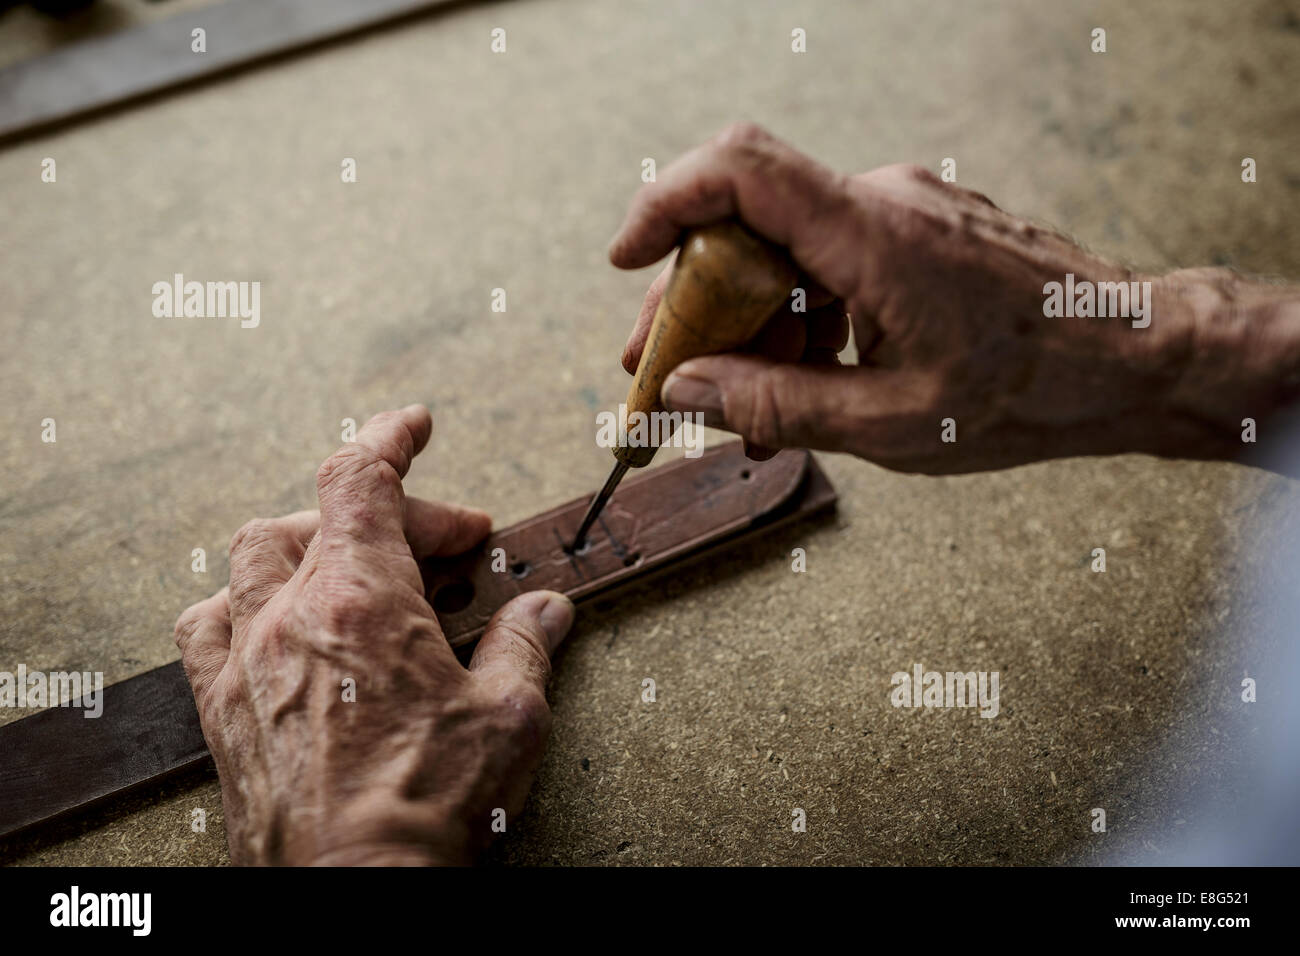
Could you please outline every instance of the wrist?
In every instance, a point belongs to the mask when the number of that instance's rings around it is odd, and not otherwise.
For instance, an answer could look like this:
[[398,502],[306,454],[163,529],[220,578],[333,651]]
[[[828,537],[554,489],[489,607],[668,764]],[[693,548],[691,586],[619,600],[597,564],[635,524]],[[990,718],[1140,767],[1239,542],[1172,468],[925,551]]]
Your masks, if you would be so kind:
[[446,862],[439,859],[426,848],[404,844],[372,844],[362,845],[354,844],[335,848],[314,857],[308,865],[315,866],[362,867],[409,867],[442,865]]
[[1173,432],[1188,446],[1177,453],[1203,458],[1234,459],[1243,456],[1243,420],[1266,421],[1295,406],[1300,396],[1300,289],[1250,280],[1223,269],[1192,269],[1172,272],[1156,280],[1152,290],[1157,323],[1164,319],[1182,332],[1178,337],[1181,369],[1166,402]]
[[468,865],[473,859],[468,828],[437,809],[426,804],[404,800],[389,794],[375,794],[334,810],[329,827],[286,845],[283,863],[291,865],[332,866],[415,866]]

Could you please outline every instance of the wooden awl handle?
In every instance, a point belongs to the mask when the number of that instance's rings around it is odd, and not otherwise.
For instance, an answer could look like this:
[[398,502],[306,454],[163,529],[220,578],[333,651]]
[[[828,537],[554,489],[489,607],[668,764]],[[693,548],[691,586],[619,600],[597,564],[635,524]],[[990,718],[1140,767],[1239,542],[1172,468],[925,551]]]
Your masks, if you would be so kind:
[[[626,401],[629,419],[634,411],[649,414],[664,411],[659,395],[665,378],[681,363],[693,357],[733,350],[752,339],[791,292],[799,273],[784,249],[760,237],[738,222],[730,220],[686,232],[663,295],[656,311],[638,368]],[[656,447],[628,447],[622,442],[612,450],[619,461],[632,467],[643,467],[653,459]]]

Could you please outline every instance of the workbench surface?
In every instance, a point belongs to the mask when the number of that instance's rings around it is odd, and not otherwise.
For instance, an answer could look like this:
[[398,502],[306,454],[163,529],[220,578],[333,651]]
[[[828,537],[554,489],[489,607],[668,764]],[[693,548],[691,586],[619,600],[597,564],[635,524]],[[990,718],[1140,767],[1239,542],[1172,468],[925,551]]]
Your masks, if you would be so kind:
[[[433,408],[436,435],[405,482],[410,493],[486,507],[501,527],[599,486],[610,454],[594,445],[595,415],[626,393],[618,355],[654,268],[626,275],[608,266],[604,251],[651,156],[661,166],[735,119],[752,119],[839,170],[957,158],[959,183],[1143,269],[1226,263],[1250,272],[1300,276],[1296,209],[1300,194],[1300,24],[1281,2],[918,3],[533,0],[465,6],[94,119],[0,150],[5,344],[0,376],[0,669],[100,670],[111,683],[177,658],[170,631],[179,611],[226,583],[228,539],[245,520],[314,506],[314,471],[340,441],[341,421],[419,400]],[[844,456],[818,456],[841,495],[836,520],[784,529],[744,553],[585,609],[554,668],[554,735],[527,809],[488,855],[492,862],[560,864],[1048,863],[1167,859],[1198,820],[1200,786],[1228,799],[1251,782],[1232,773],[1261,711],[1243,717],[1235,686],[1253,671],[1244,636],[1259,628],[1270,566],[1257,547],[1295,531],[1295,485],[1246,467],[1133,458],[1067,460],[992,474],[936,479],[895,474]],[[214,774],[8,846],[6,859],[27,863],[220,864],[228,859]],[[925,668],[1001,672],[1000,715],[891,708],[891,674]],[[243,330],[237,320],[154,318],[152,284],[173,277],[261,281],[261,325]],[[1258,160],[1259,183],[1240,182],[1241,157]],[[1108,53],[1088,51],[1095,25],[1108,29]],[[492,55],[489,32],[507,29],[508,53]],[[1093,807],[1107,808],[1108,833],[1089,829]],[[356,158],[358,182],[340,182],[342,158]],[[57,159],[57,183],[41,183],[42,158]],[[790,52],[793,28],[807,30],[807,54]],[[1107,549],[1107,573],[1089,571],[1095,547]],[[209,811],[206,833],[190,830],[194,807]],[[192,549],[206,549],[207,573],[191,572]],[[57,443],[40,441],[44,418],[57,420]],[[793,808],[807,811],[807,833],[791,832]],[[490,310],[495,288],[507,289],[507,313]],[[806,549],[807,572],[791,571],[792,549]],[[643,678],[656,680],[657,702],[641,702]]]

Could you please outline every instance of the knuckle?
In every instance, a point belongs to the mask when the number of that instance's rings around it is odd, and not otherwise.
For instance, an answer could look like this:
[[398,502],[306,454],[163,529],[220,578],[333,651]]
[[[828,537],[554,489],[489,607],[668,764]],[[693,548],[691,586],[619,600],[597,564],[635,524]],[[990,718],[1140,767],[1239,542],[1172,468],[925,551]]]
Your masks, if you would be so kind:
[[343,449],[323,461],[318,469],[316,479],[318,489],[323,489],[334,482],[339,469],[342,463],[341,457]]
[[315,601],[322,625],[333,633],[355,633],[373,626],[381,609],[392,604],[383,588],[360,574],[335,572],[317,575],[312,581]]
[[925,167],[912,163],[898,163],[883,166],[865,173],[858,177],[854,177],[854,181],[864,182],[873,186],[903,188],[914,185],[945,185],[938,177]]
[[816,215],[818,219],[824,218],[834,221],[853,221],[852,213],[856,211],[858,206],[851,179],[847,174],[832,171],[827,178],[826,188],[816,194]]
[[[695,209],[708,208],[711,203],[715,201],[719,191],[716,181],[707,176],[700,176],[694,178],[686,184],[682,192],[688,207]],[[733,173],[743,167],[744,162],[738,162],[733,167]]]
[[981,192],[958,187],[963,195],[976,202],[995,209],[999,208],[994,201],[985,194]]
[[507,688],[496,710],[496,719],[499,730],[508,737],[544,739],[550,728],[551,714],[544,694],[533,684],[520,680]]
[[201,725],[207,735],[215,735],[221,740],[223,729],[227,726],[226,715],[242,709],[245,703],[238,685],[230,682],[219,675],[202,695],[196,695],[196,703]]
[[262,606],[273,597],[280,586],[278,582],[267,579],[261,571],[233,575],[230,586],[230,600],[233,608],[237,609],[239,613],[251,613]]
[[942,185],[942,181],[930,170],[917,164],[899,164],[898,168],[900,177],[905,180],[910,182],[928,186],[933,185]]
[[319,468],[317,474],[317,489],[323,492],[341,485],[368,483],[383,485],[400,485],[400,476],[392,465],[373,451],[361,445],[350,444],[341,448],[327,459]]
[[845,174],[822,168],[814,179],[815,185],[810,194],[810,220],[826,226],[813,231],[807,243],[808,267],[824,273],[832,284],[841,284],[846,281],[842,273],[849,262],[842,253],[844,248],[861,248],[864,241],[863,226],[858,197],[851,178]]
[[718,145],[725,150],[732,149],[747,149],[769,141],[772,137],[763,127],[751,121],[737,121],[728,125],[718,134],[717,141]]
[[752,442],[771,448],[780,448],[784,443],[785,434],[783,400],[783,376],[780,367],[765,370],[761,374],[751,377],[750,394],[746,403],[746,420],[738,423],[741,434]]
[[196,634],[202,623],[202,616],[197,604],[185,610],[178,618],[174,626],[174,640],[178,648],[184,653],[186,645]]
[[372,453],[358,468],[358,477],[370,487],[401,488],[401,478],[396,468],[385,459]]
[[229,549],[229,553],[233,555],[238,552],[277,539],[283,532],[272,519],[254,518],[240,527],[232,537]]
[[318,489],[324,490],[353,475],[358,468],[360,458],[364,457],[365,451],[363,447],[352,444],[348,444],[339,449],[325,460],[319,468],[317,474]]

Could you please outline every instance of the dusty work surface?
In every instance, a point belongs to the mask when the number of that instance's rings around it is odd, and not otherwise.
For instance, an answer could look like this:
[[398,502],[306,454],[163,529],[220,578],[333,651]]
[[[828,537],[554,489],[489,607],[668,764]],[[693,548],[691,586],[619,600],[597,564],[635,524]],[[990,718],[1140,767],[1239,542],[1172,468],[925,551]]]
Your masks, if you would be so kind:
[[[1284,2],[1096,4],[618,2],[537,1],[463,8],[99,119],[0,151],[5,345],[0,370],[0,669],[99,669],[113,682],[175,658],[169,631],[179,610],[225,583],[227,540],[245,519],[313,506],[315,467],[339,442],[341,421],[417,400],[433,407],[437,433],[406,483],[411,493],[477,504],[508,524],[599,485],[610,458],[593,444],[595,411],[618,402],[627,386],[617,358],[650,272],[617,274],[603,255],[648,156],[663,164],[734,119],[755,119],[841,170],[956,157],[960,183],[1146,268],[1224,262],[1254,272],[1300,275],[1295,213],[1300,199],[1300,17]],[[899,476],[844,457],[820,457],[841,497],[836,521],[786,530],[740,556],[586,611],[556,665],[554,737],[527,811],[491,853],[497,863],[1086,863],[1118,852],[1167,859],[1200,821],[1189,792],[1207,785],[1232,798],[1235,762],[1268,709],[1244,712],[1236,688],[1263,665],[1242,642],[1260,624],[1270,568],[1254,546],[1288,530],[1297,496],[1291,483],[1243,468],[1134,459],[1065,461],[998,474],[945,479]],[[7,847],[7,859],[31,863],[218,863],[227,860],[216,783],[208,776],[56,834]],[[897,710],[889,706],[890,676],[915,665],[1001,672],[1001,713]],[[261,326],[242,330],[235,320],[154,318],[151,285],[176,273],[201,280],[260,280]],[[1089,53],[1089,30],[1107,27],[1109,53]],[[1259,183],[1240,183],[1241,157],[1258,160]],[[508,53],[489,52],[489,30],[507,28]],[[57,184],[39,181],[42,158],[57,159]],[[339,182],[343,157],[356,158],[358,182]],[[807,30],[808,53],[789,52],[794,27]],[[1108,809],[1108,833],[1089,829],[1094,807]],[[1107,573],[1088,570],[1095,547],[1107,548]],[[193,808],[209,811],[207,833],[191,832]],[[191,572],[192,549],[206,549],[207,573]],[[44,418],[57,420],[57,443],[40,441]],[[490,311],[495,288],[507,290],[508,312]],[[793,809],[807,811],[807,833],[791,832]],[[792,549],[806,549],[807,572],[791,571]],[[645,677],[657,682],[657,702],[641,701]]]

